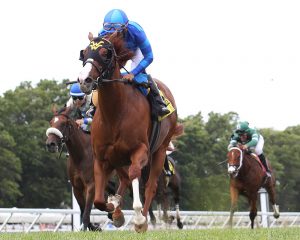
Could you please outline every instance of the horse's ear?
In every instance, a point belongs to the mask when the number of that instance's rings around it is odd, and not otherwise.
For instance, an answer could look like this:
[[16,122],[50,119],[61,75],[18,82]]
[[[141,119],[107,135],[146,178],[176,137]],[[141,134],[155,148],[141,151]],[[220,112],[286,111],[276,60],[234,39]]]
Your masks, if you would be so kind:
[[92,33],[90,32],[89,31],[88,38],[91,42],[93,39],[94,38]]
[[51,110],[55,116],[56,113],[57,115],[57,105],[56,104],[52,104]]
[[80,50],[80,55],[79,60],[82,61],[84,60],[84,50]]

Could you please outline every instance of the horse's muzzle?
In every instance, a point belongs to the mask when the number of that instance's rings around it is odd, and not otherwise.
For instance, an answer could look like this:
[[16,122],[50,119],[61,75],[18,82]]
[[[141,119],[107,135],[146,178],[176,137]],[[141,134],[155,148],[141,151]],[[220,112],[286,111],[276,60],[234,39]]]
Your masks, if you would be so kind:
[[46,148],[49,152],[53,153],[58,152],[58,145],[54,142],[47,142],[46,144]]
[[236,173],[237,171],[237,167],[235,166],[228,166],[228,174],[230,174],[231,175]]

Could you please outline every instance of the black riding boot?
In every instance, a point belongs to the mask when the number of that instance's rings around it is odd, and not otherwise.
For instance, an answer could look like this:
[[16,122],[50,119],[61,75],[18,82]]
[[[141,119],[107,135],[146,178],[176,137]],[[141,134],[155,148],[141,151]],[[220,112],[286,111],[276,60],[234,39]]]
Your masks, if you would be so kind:
[[258,156],[260,160],[264,166],[266,170],[267,176],[270,177],[271,176],[271,172],[270,171],[265,157],[263,153]]
[[150,90],[150,94],[152,94],[155,100],[156,104],[158,107],[158,114],[159,116],[163,116],[169,113],[170,113],[169,109],[168,109],[166,104],[159,92],[159,90],[156,84],[153,80],[151,76],[149,74],[148,77]]
[[164,167],[164,171],[166,176],[171,176],[172,174],[170,170],[169,165],[168,156],[165,157]]

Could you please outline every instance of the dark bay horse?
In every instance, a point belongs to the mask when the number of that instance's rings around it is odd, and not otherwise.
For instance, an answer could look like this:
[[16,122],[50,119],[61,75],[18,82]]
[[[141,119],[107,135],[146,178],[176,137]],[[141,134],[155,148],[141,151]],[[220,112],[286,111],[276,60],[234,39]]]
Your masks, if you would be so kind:
[[[180,200],[181,178],[175,163],[173,159],[169,156],[167,156],[172,163],[175,169],[175,174],[171,176],[166,176],[164,172],[160,175],[158,182],[157,190],[155,198],[157,205],[158,213],[158,217],[167,223],[171,224],[174,220],[174,216],[169,216],[168,211],[170,208],[171,202],[174,202],[175,206],[176,214],[176,219],[178,228],[181,229],[183,228],[183,224],[180,217],[180,210],[179,206]],[[154,225],[156,222],[156,218],[152,211],[152,207],[151,206],[149,213],[151,221]],[[161,216],[161,209],[164,212]],[[170,200],[172,196],[173,201]]]
[[[237,207],[237,203],[239,194],[246,196],[250,205],[250,212],[249,216],[251,221],[251,228],[255,227],[254,226],[254,220],[257,215],[257,209],[256,204],[258,196],[258,190],[262,187],[266,189],[269,195],[273,208],[274,212],[273,216],[278,219],[279,215],[279,207],[276,203],[275,194],[275,181],[274,172],[270,178],[266,178],[266,174],[265,170],[263,166],[259,161],[258,157],[253,154],[248,153],[242,150],[238,147],[231,147],[227,155],[228,171],[230,178],[230,186],[231,204],[229,224],[232,226],[233,214]],[[269,165],[271,170],[270,163]]]
[[[50,123],[51,127],[47,129],[46,133],[47,137],[46,144],[47,150],[52,153],[57,152],[62,148],[62,144],[66,144],[69,155],[67,162],[67,168],[68,176],[71,182],[72,188],[73,186],[74,195],[79,205],[81,214],[81,218],[83,225],[83,229],[84,231],[88,229],[94,231],[102,230],[101,228],[93,225],[90,221],[90,214],[94,199],[95,189],[94,180],[92,151],[90,134],[85,133],[79,128],[71,115],[73,115],[75,109],[69,108],[63,108],[58,112],[53,108],[54,115]],[[114,187],[111,182],[107,190],[109,194],[115,194]]]
[[[150,105],[146,97],[132,84],[126,84],[123,80],[120,71],[120,66],[132,58],[133,53],[126,48],[121,34],[115,33],[106,38],[93,38],[92,34],[89,34],[90,45],[82,52],[82,57],[84,66],[78,78],[82,91],[86,93],[90,93],[96,84],[98,88],[98,106],[93,121],[91,130],[94,159],[95,189],[95,198],[94,205],[100,210],[110,212],[114,212],[117,208],[118,213],[112,215],[115,221],[120,213],[119,202],[112,200],[106,202],[104,196],[104,189],[108,181],[113,170],[117,170],[125,166],[128,168],[128,176],[132,185],[133,193],[133,207],[135,214],[133,219],[136,232],[143,232],[147,230],[147,213],[152,200],[155,194],[157,186],[157,181],[162,171],[167,148],[171,139],[183,133],[183,126],[177,124],[177,116],[176,111],[161,121],[161,128],[157,142],[153,149],[153,154],[150,153],[150,145],[149,141],[152,128],[152,124],[150,110]],[[149,163],[150,165],[150,172],[145,191],[145,203],[143,208],[140,198],[139,191],[139,180],[141,176],[141,169]],[[175,101],[169,89],[161,81],[155,80],[160,89],[176,109]]]

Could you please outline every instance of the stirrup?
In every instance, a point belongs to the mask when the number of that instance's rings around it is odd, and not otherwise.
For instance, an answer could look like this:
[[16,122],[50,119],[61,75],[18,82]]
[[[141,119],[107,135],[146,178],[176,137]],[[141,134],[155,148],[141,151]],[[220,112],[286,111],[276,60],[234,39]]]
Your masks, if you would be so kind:
[[269,179],[271,177],[271,173],[268,171],[266,171],[266,175]]

